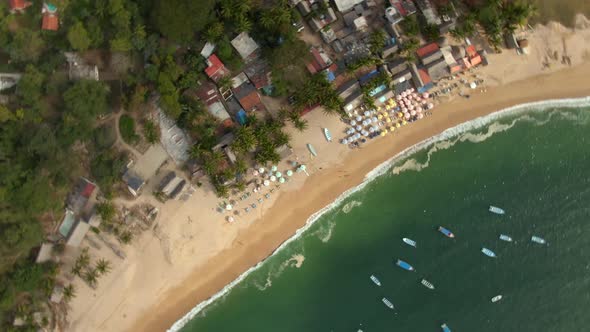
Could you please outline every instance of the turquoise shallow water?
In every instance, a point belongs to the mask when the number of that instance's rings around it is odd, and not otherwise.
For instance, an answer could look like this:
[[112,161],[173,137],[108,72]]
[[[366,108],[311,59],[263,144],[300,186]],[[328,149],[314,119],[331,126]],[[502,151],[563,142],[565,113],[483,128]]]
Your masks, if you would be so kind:
[[[488,126],[439,143],[395,164],[393,169],[349,197],[338,207],[322,216],[304,235],[279,252],[222,298],[201,311],[182,331],[353,331],[440,331],[440,324],[445,322],[455,331],[590,331],[590,283],[590,109],[557,109],[504,118]],[[398,257],[410,263],[418,270],[412,274],[393,265]],[[456,239],[447,239],[435,230],[438,225],[444,225],[456,234]],[[491,203],[508,211],[504,216],[493,215],[486,210]],[[544,246],[529,241],[532,234],[545,238],[550,245]],[[396,313],[388,309],[380,300],[385,296],[396,305]],[[400,240],[404,236],[418,241],[418,248],[409,247]],[[494,251],[499,258],[488,258],[480,252],[484,246]],[[497,239],[500,233],[509,234],[516,242],[506,243]],[[430,291],[419,283],[425,277],[437,287]],[[378,276],[383,286],[379,288],[368,279],[371,274]],[[504,297],[499,303],[491,303],[490,299],[499,293]]]

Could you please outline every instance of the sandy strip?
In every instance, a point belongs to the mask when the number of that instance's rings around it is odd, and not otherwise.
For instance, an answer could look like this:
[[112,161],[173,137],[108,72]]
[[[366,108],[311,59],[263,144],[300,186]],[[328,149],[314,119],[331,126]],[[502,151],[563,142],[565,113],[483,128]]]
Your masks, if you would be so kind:
[[222,251],[188,276],[179,286],[164,293],[153,306],[144,313],[129,330],[134,331],[164,331],[198,303],[213,295],[246,270],[268,256],[272,251],[304,225],[308,217],[333,201],[343,192],[361,183],[366,174],[380,164],[401,151],[423,140],[438,134],[448,128],[510,106],[523,103],[542,100],[586,96],[590,95],[590,63],[585,63],[579,66],[548,75],[543,75],[497,87],[491,88],[485,93],[472,95],[470,100],[457,100],[437,107],[433,115],[424,121],[419,121],[396,132],[395,136],[379,139],[361,149],[350,153],[337,165],[319,170],[309,177],[301,189],[281,194],[271,209],[266,212],[260,220],[240,232],[235,242],[239,244]]

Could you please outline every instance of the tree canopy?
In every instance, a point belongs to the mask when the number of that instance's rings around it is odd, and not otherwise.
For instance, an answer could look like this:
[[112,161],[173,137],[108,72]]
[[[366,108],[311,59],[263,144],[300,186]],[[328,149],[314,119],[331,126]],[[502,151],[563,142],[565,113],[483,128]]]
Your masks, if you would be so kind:
[[177,42],[186,43],[191,41],[196,33],[201,31],[211,22],[213,15],[213,11],[215,4],[215,0],[201,0],[197,1],[185,0],[155,0],[155,4],[152,13],[152,21],[161,34],[170,39]]

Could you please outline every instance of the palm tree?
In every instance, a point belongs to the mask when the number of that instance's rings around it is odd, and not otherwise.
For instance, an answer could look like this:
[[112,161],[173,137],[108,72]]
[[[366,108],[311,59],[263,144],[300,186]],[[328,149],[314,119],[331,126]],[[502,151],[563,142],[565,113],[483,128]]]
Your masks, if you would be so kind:
[[70,271],[71,274],[75,276],[81,277],[82,267],[76,262],[72,267]]
[[275,135],[275,145],[279,147],[290,143],[291,138],[289,134],[279,130]]
[[248,18],[244,16],[240,16],[235,19],[235,21],[236,29],[240,32],[248,32],[251,30],[252,26],[252,24]]
[[225,19],[231,19],[233,15],[234,11],[233,8],[233,4],[231,0],[226,0],[221,2],[221,16]]
[[83,250],[76,260],[75,265],[79,265],[81,269],[86,267],[89,265],[90,261],[90,257],[87,250]]
[[244,173],[247,171],[248,167],[244,159],[240,158],[238,159],[237,159],[234,166],[236,173]]
[[133,238],[133,237],[132,233],[128,231],[124,231],[120,236],[120,239],[123,244],[129,244]]
[[261,13],[259,22],[261,26],[267,29],[270,29],[274,24],[274,19],[273,14],[271,11],[267,10]]
[[246,190],[246,183],[242,181],[240,181],[235,184],[235,187],[238,191],[243,192]]
[[90,286],[94,288],[96,285],[98,278],[98,272],[94,269],[88,269],[84,275],[84,279]]
[[284,124],[287,118],[288,120],[289,115],[289,111],[285,108],[283,108],[283,107],[279,109],[277,113],[277,118],[279,122],[284,125]]
[[227,198],[229,195],[229,188],[226,186],[222,184],[217,184],[215,187],[217,196],[223,198]]
[[99,259],[96,264],[96,268],[97,272],[101,275],[105,275],[106,274],[112,270],[112,267],[110,261],[103,259]]
[[308,127],[308,123],[306,120],[298,119],[298,121],[294,122],[294,126],[297,130],[301,132],[305,131]]
[[232,146],[235,150],[240,152],[245,153],[249,151],[256,146],[256,136],[252,127],[241,126],[237,129],[235,133],[235,138]]
[[223,89],[230,89],[232,86],[232,78],[228,75],[220,78],[217,83],[218,86]]
[[215,42],[219,40],[219,38],[223,35],[224,29],[223,23],[219,22],[213,22],[207,29],[204,34],[205,41],[206,40],[210,42]]
[[70,302],[76,295],[76,290],[74,285],[73,284],[69,284],[69,285],[64,287],[63,290],[63,296],[66,303]]
[[378,55],[381,51],[385,45],[386,37],[386,35],[384,31],[380,29],[379,29],[372,32],[369,37],[369,48],[370,52],[374,55]]

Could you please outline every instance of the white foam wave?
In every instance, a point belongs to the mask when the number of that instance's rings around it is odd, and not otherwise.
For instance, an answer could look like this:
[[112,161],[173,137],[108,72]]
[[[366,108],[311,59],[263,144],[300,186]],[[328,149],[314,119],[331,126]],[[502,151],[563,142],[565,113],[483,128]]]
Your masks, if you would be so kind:
[[324,214],[330,211],[341,204],[344,200],[352,194],[361,190],[375,178],[386,173],[396,161],[404,158],[436,143],[445,141],[471,130],[477,129],[485,126],[496,120],[507,116],[518,115],[533,111],[544,111],[550,108],[573,108],[590,106],[590,95],[589,97],[551,100],[522,104],[504,109],[493,113],[464,123],[448,129],[436,136],[432,137],[404,150],[378,166],[367,174],[361,184],[344,192],[333,202],[312,215],[308,219],[303,227],[297,230],[295,234],[284,242],[269,256],[264,260],[251,267],[213,296],[197,305],[169,328],[167,332],[177,332],[206,307],[213,302],[222,297],[243,280],[251,273],[255,271],[259,268],[271,257],[297,239],[303,234]]
[[287,267],[291,267],[300,268],[305,260],[305,256],[302,254],[294,254],[288,259],[282,263],[276,271],[269,271],[265,280],[265,284],[261,285],[257,283],[254,284],[257,289],[263,291],[272,286],[272,280],[280,276]]
[[353,200],[345,204],[341,210],[343,213],[347,214],[354,208],[362,205],[362,202],[360,201]]

